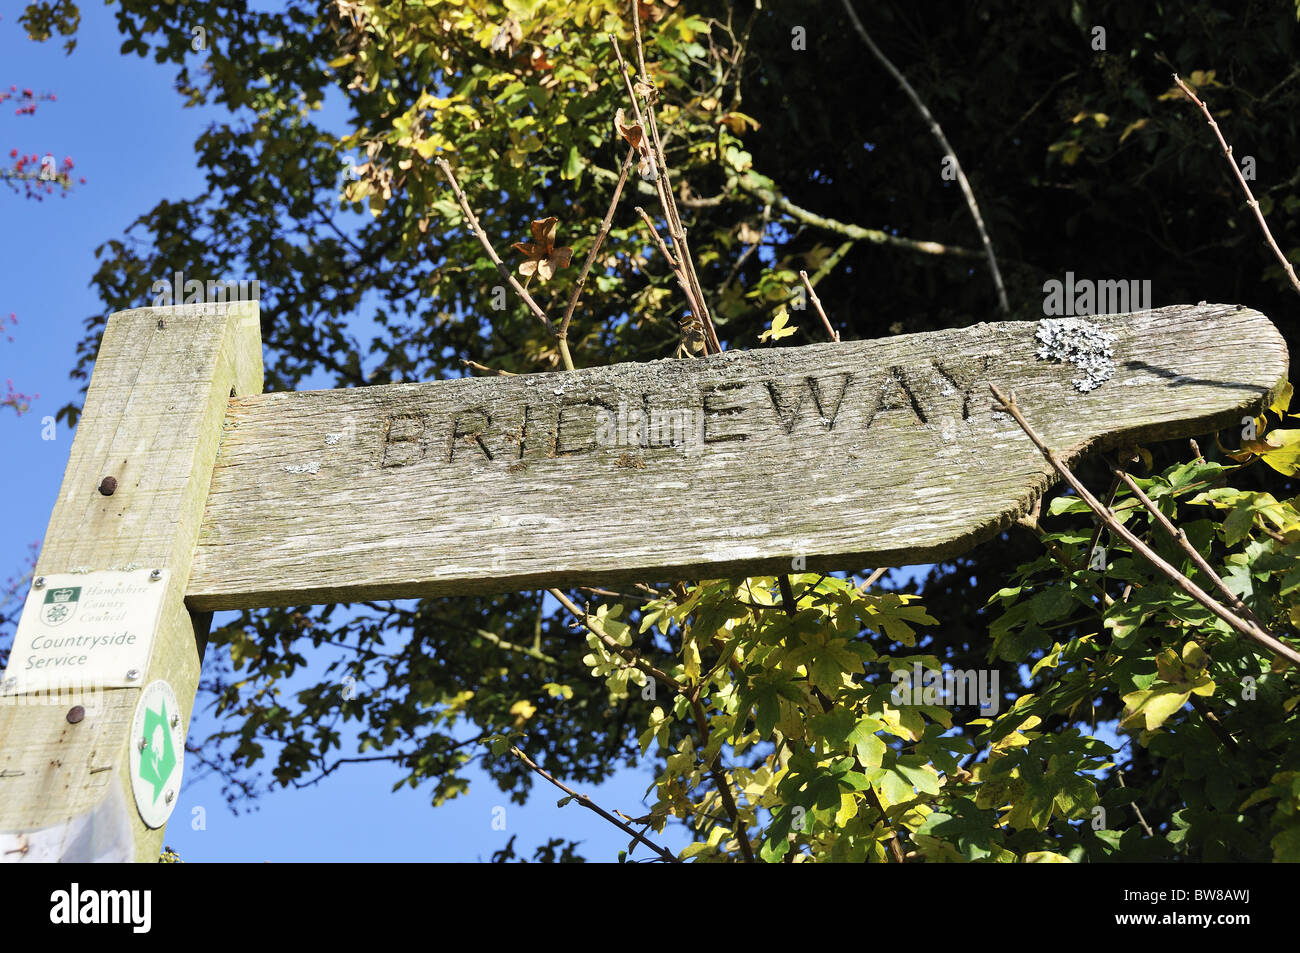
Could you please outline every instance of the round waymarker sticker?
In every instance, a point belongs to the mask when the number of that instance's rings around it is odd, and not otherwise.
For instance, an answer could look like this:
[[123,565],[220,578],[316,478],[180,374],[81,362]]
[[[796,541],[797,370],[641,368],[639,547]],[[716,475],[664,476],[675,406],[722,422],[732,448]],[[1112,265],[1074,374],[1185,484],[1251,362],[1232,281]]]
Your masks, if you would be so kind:
[[139,813],[146,826],[157,829],[164,826],[178,800],[183,772],[185,730],[179,704],[172,688],[166,681],[157,680],[145,687],[135,710],[129,754],[133,795]]

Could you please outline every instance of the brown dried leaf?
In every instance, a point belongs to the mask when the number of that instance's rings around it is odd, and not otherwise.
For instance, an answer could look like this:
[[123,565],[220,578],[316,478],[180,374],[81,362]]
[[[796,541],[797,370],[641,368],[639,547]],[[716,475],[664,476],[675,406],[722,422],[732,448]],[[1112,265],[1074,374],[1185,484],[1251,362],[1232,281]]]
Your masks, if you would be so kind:
[[543,282],[551,278],[558,269],[565,267],[570,263],[572,256],[572,248],[566,246],[556,247],[554,243],[558,221],[555,216],[540,220],[534,220],[530,225],[533,241],[515,243],[510,247],[526,255],[526,260],[519,265],[518,270],[521,275],[530,276],[535,274]]
[[616,112],[614,121],[616,133],[643,155],[648,151],[648,145],[642,125],[638,122],[626,123],[624,110],[620,108]]
[[633,86],[634,95],[640,96],[644,100],[652,106],[658,101],[659,95],[658,89],[653,85],[637,81]]
[[511,17],[507,17],[502,23],[499,30],[490,42],[490,48],[492,52],[506,51],[508,55],[513,55],[514,48],[522,40],[522,30],[519,23]]

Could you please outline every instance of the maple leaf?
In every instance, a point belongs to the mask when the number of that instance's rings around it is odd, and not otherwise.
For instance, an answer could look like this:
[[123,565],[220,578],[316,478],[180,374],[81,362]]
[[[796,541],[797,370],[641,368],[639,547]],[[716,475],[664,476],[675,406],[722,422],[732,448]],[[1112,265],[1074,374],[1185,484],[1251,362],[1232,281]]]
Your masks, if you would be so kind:
[[555,271],[568,265],[572,257],[572,248],[567,246],[555,247],[555,235],[558,222],[558,217],[549,217],[545,219],[532,221],[530,225],[533,241],[514,243],[511,247],[526,255],[526,260],[519,265],[518,270],[521,275],[528,276],[536,274],[539,279],[544,282],[553,276]]

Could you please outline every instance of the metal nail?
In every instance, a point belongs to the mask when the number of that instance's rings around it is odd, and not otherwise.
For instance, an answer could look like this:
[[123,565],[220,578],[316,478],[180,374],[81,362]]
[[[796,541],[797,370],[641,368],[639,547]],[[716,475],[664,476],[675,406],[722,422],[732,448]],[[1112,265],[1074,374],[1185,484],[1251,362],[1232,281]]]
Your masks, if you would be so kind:
[[126,674],[125,678],[129,681],[133,681],[139,679],[139,671],[135,669],[130,669]]
[[165,795],[165,801],[169,804],[173,801],[174,797],[174,792],[168,790]]
[[150,581],[160,581],[162,578],[162,569],[153,569],[150,574]]
[[177,714],[173,714],[170,719],[170,723],[173,728],[177,727],[179,723],[179,717]]
[[66,716],[67,723],[76,724],[82,721],[85,715],[85,710],[83,706],[78,705],[70,708]]
[[45,580],[43,576],[39,576],[41,577],[36,577],[33,583],[33,589],[40,589],[44,588],[45,584]]
[[111,496],[117,488],[117,482],[116,478],[110,475],[103,478],[98,488],[99,492],[105,496]]
[[142,751],[146,748],[147,744],[147,740],[145,738],[141,738],[137,743],[137,750]]

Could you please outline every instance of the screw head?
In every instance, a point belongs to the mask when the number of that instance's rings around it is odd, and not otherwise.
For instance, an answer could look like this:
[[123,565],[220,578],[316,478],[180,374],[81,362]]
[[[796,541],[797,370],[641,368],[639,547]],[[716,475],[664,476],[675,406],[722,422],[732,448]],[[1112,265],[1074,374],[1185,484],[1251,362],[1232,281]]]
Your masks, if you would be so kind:
[[169,804],[173,801],[174,797],[174,792],[168,790],[165,795],[165,801]]
[[144,738],[140,738],[137,743],[137,750],[142,751],[146,748],[147,744],[147,740]]
[[156,582],[162,579],[162,569],[155,569],[151,571],[149,578],[150,580]]
[[179,724],[179,715],[173,714],[170,719],[170,723],[171,727],[176,728]]
[[69,724],[76,724],[82,721],[85,715],[85,710],[83,706],[78,705],[71,708],[66,715],[66,719]]
[[99,485],[98,490],[103,496],[111,496],[117,488],[117,481],[115,477],[111,476],[105,476]]
[[44,588],[45,584],[45,580],[43,576],[35,577],[33,584],[33,589],[40,589]]
[[126,680],[131,681],[137,680],[139,677],[139,671],[136,669],[132,669],[127,672],[125,676]]

